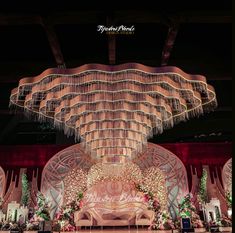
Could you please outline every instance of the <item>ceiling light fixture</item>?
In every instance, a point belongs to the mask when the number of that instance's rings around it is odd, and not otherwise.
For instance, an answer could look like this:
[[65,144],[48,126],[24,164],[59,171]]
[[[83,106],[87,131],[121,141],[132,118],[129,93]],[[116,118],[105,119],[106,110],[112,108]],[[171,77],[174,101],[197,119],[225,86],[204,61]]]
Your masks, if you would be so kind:
[[93,158],[101,158],[106,162],[121,162],[127,159],[131,159],[141,152],[149,139],[155,134],[160,134],[165,130],[173,127],[177,123],[202,114],[212,110],[217,106],[216,95],[212,86],[208,85],[204,76],[187,74],[177,67],[164,67],[158,68],[150,67],[135,63],[127,63],[120,65],[113,65],[89,64],[73,69],[61,69],[57,68],[45,70],[43,73],[35,77],[21,79],[17,88],[13,89],[10,98],[10,105],[21,107],[29,115],[35,115],[39,121],[52,121],[57,128],[64,130],[65,134],[70,135],[75,135],[76,139],[81,140],[86,150]]

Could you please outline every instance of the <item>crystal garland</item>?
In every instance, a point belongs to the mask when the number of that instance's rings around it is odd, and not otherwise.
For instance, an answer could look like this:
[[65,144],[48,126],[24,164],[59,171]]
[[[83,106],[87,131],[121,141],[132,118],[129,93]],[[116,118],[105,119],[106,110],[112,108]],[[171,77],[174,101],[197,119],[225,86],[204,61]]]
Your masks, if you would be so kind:
[[75,135],[76,140],[82,140],[87,153],[88,151],[93,158],[101,158],[106,157],[107,160],[112,162],[114,157],[121,156],[127,157],[131,159],[139,153],[141,153],[149,138],[156,134],[161,134],[164,130],[172,127],[180,121],[184,121],[191,117],[199,116],[205,112],[213,110],[217,104],[214,89],[206,83],[206,79],[202,76],[196,75],[189,75],[175,67],[153,68],[133,63],[116,66],[107,66],[96,64],[87,65],[74,69],[48,69],[40,75],[33,78],[25,78],[20,80],[18,88],[12,90],[9,104],[24,108],[27,115],[35,115],[39,121],[50,121],[58,128],[64,130],[65,134],[70,135]]
[[87,182],[87,174],[81,169],[79,169],[75,168],[71,170],[64,179],[63,181],[64,185],[64,199],[63,203],[66,204],[71,203],[74,199],[75,201],[79,192],[83,192],[86,190]]
[[123,163],[115,164],[117,163],[112,164],[106,163],[98,163],[92,166],[89,171],[87,177],[87,188],[91,187],[99,182],[102,182],[107,180],[112,181],[114,180],[126,182],[140,183],[142,180],[142,174],[140,168],[135,164],[131,162],[126,162],[128,163]]
[[134,184],[139,185],[145,190],[152,193],[155,199],[156,197],[162,210],[167,210],[167,192],[165,176],[160,169],[155,167],[151,167],[141,172],[140,168],[135,164],[131,162],[126,162],[128,163],[112,164],[98,163],[92,166],[87,174],[81,169],[77,169],[75,168],[69,172],[67,176],[63,179],[64,185],[64,204],[69,203],[76,199],[79,192],[84,192],[88,189],[97,184],[101,182],[108,181],[112,181],[131,182]]
[[162,171],[158,168],[151,166],[153,167],[147,168],[145,171],[144,169],[142,183],[144,188],[149,191],[153,194],[153,196],[157,198],[160,204],[162,210],[167,210],[167,197],[166,178]]

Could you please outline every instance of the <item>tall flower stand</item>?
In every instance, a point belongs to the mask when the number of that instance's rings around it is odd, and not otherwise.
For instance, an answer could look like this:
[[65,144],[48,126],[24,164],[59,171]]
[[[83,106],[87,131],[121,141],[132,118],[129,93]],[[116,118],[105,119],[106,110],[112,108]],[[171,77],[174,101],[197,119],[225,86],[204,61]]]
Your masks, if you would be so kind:
[[42,231],[51,231],[52,229],[52,222],[50,221],[41,221],[39,224],[39,230]]

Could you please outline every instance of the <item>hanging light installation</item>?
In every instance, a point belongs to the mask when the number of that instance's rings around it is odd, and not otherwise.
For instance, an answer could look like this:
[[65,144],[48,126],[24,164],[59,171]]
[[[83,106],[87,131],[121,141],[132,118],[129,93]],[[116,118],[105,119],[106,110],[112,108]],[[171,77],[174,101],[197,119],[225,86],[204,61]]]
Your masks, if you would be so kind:
[[213,110],[217,105],[215,92],[212,86],[208,85],[204,76],[187,74],[176,67],[165,67],[157,68],[145,66],[137,63],[127,63],[120,65],[114,65],[89,64],[73,69],[48,69],[36,77],[21,79],[17,88],[13,89],[10,98],[10,105],[18,106],[24,109],[26,113],[35,115],[39,121],[52,121],[57,128],[64,130],[65,134],[70,135],[75,135],[76,139],[82,142],[86,150],[94,158],[101,158],[106,162],[121,162],[127,159],[131,159],[141,152],[146,144],[148,139],[157,134],[161,134],[166,129],[172,128],[177,123]]

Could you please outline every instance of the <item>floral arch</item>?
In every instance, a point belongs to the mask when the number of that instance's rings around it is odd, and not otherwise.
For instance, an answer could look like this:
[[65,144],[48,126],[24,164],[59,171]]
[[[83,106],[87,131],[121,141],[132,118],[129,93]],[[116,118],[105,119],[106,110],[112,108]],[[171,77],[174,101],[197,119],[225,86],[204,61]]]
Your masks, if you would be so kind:
[[[80,144],[76,144],[59,152],[50,159],[44,168],[42,175],[41,192],[47,197],[51,204],[51,217],[55,214],[59,207],[70,198],[68,194],[74,191],[72,185],[75,180],[79,171],[81,179],[85,180],[89,170],[95,162],[91,160],[89,155],[86,154]],[[145,152],[132,161],[139,167],[144,175],[149,169],[154,168],[158,169],[163,173],[168,194],[167,199],[167,205],[172,216],[174,219],[176,216],[176,212],[180,199],[188,193],[188,183],[186,170],[181,160],[171,152],[162,147],[149,142]],[[64,183],[71,183],[71,187],[67,187]]]
[[143,171],[152,166],[159,168],[165,174],[166,178],[166,184],[168,195],[168,207],[172,217],[175,218],[177,214],[178,205],[180,200],[189,192],[188,187],[188,182],[186,169],[184,165],[180,159],[174,154],[168,150],[158,145],[152,143],[148,143],[148,146],[145,152],[134,161],[140,168]]

